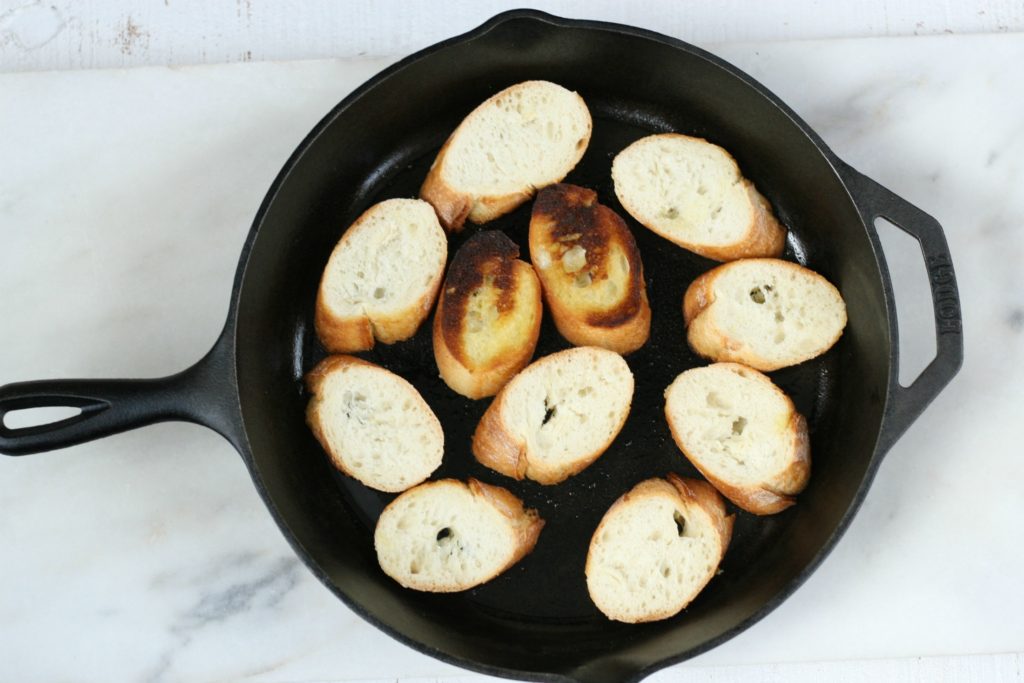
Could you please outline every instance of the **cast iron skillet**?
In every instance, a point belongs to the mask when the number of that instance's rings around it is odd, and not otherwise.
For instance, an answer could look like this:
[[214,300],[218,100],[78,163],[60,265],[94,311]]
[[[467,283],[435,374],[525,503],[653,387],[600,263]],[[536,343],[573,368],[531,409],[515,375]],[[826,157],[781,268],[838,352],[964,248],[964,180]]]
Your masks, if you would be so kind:
[[[323,119],[288,160],[260,207],[241,254],[226,325],[208,356],[177,376],[146,380],[57,380],[16,383],[0,388],[0,414],[35,406],[77,406],[82,414],[53,424],[21,429],[0,428],[0,452],[17,455],[58,448],[162,420],[196,421],[223,434],[241,453],[258,490],[294,550],[322,582],[356,612],[395,638],[431,656],[488,674],[538,680],[635,681],[659,668],[706,651],[748,627],[777,606],[812,572],[844,533],[887,449],[956,373],[962,361],[962,336],[955,278],[944,235],[935,220],[843,163],[787,106],[745,74],[706,52],[668,37],[621,25],[561,19],[530,10],[500,14],[474,31],[421,51],[381,73],[351,94]],[[501,88],[526,79],[549,79],[581,93],[595,117],[593,139],[583,160],[566,180],[597,189],[601,200],[623,214],[610,185],[610,159],[628,143],[652,132],[675,131],[702,136],[729,149],[790,229],[786,256],[818,270],[839,287],[848,305],[849,324],[840,342],[822,358],[771,375],[809,419],[813,458],[811,485],[791,510],[765,519],[738,512],[733,541],[719,574],[680,616],[639,627],[610,623],[587,598],[582,567],[589,538],[606,507],[636,482],[671,471],[699,477],[676,449],[663,418],[663,390],[680,371],[703,363],[685,347],[680,298],[691,280],[714,264],[672,245],[629,220],[642,254],[653,313],[650,343],[627,359],[637,379],[632,412],[620,436],[597,464],[561,485],[548,487],[505,479],[476,464],[469,451],[470,434],[489,401],[472,402],[450,392],[437,377],[427,323],[414,339],[364,355],[411,380],[443,421],[447,452],[435,478],[472,476],[508,487],[548,520],[534,553],[495,581],[464,594],[430,595],[404,590],[377,569],[371,527],[391,495],[377,493],[335,473],[304,423],[305,394],[300,377],[324,355],[311,328],[314,296],[321,269],[344,228],[375,200],[414,195],[440,144],[468,111]],[[873,222],[882,215],[918,239],[931,277],[938,355],[910,387],[898,384],[896,318],[890,281]],[[493,223],[525,247],[528,205]],[[536,356],[568,347],[546,318]],[[451,254],[465,238],[452,238]]]

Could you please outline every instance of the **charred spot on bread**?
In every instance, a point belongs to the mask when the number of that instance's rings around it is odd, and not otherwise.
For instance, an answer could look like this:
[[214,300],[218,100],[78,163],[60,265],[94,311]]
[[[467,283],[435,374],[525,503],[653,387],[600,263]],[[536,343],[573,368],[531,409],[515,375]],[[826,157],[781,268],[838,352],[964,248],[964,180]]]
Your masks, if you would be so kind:
[[624,221],[615,211],[600,203],[594,190],[574,185],[561,183],[545,188],[539,192],[534,204],[531,221],[543,225],[547,235],[544,247],[552,268],[560,268],[576,287],[589,287],[609,280],[609,267],[611,258],[624,258],[623,269],[628,271],[628,280],[623,299],[610,308],[586,311],[584,321],[594,327],[615,328],[628,322],[635,317],[643,304],[643,269],[633,237]]
[[480,296],[484,289],[494,289],[497,294],[494,307],[498,316],[513,310],[516,301],[515,274],[515,264],[519,254],[519,247],[501,231],[489,230],[476,233],[459,249],[452,261],[444,286],[444,304],[441,314],[441,329],[446,344],[454,356],[462,362],[466,362],[461,335],[463,324],[474,297]]

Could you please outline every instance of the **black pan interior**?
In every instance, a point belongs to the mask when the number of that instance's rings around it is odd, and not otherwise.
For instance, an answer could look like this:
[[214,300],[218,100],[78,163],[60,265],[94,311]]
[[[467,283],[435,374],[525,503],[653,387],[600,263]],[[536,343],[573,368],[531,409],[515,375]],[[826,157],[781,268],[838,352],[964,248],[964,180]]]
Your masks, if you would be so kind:
[[[414,58],[333,113],[292,159],[261,211],[238,294],[237,357],[240,393],[254,479],[284,530],[324,582],[356,609],[420,650],[488,670],[504,669],[527,675],[548,672],[614,678],[705,649],[787,594],[830,541],[866,483],[887,389],[889,345],[881,278],[861,219],[825,154],[773,101],[703,54],[610,26],[562,25],[528,17],[502,21],[480,34]],[[306,397],[300,377],[325,355],[313,334],[312,315],[316,286],[327,257],[348,224],[372,203],[389,197],[414,197],[439,145],[469,110],[502,87],[534,77],[552,80],[581,93],[594,115],[594,134],[584,159],[565,181],[597,189],[600,199],[627,219],[641,250],[653,318],[650,343],[627,359],[637,381],[631,414],[619,438],[593,466],[559,486],[548,487],[507,479],[476,464],[469,450],[470,436],[490,400],[472,402],[451,392],[436,375],[428,324],[411,340],[361,355],[410,379],[441,419],[446,436],[445,461],[434,477],[474,477],[509,488],[548,521],[534,553],[489,584],[462,594],[430,595],[404,590],[378,571],[371,533],[379,512],[392,498],[335,473],[303,422]],[[810,421],[813,461],[811,484],[793,509],[764,519],[737,510],[734,538],[718,575],[684,613],[664,622],[634,627],[610,623],[589,602],[582,571],[590,535],[608,506],[636,482],[671,471],[699,476],[674,446],[663,417],[663,390],[679,372],[703,363],[685,345],[680,299],[690,281],[716,264],[677,248],[629,219],[615,198],[610,179],[611,158],[625,146],[644,135],[667,130],[702,136],[730,150],[791,231],[786,256],[816,269],[838,285],[847,301],[850,323],[840,343],[821,359],[771,374]],[[519,244],[525,260],[529,203],[508,216],[450,239],[450,256],[473,230],[499,228]],[[546,314],[536,356],[567,348]]]

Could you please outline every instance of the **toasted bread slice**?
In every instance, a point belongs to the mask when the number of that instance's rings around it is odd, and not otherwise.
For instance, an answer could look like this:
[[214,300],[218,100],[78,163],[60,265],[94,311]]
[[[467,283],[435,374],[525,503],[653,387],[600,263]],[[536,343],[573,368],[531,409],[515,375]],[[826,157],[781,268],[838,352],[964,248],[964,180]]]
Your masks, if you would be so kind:
[[306,410],[307,423],[335,466],[342,472],[377,490],[388,492],[402,491],[423,481],[441,464],[444,447],[444,437],[440,422],[414,387],[401,377],[381,367],[351,356],[337,355],[324,358],[306,377],[307,388],[312,394]]
[[838,290],[822,276],[797,264],[776,259],[746,259],[719,266],[698,277],[688,288],[684,297],[684,316],[689,344],[698,353],[715,361],[734,361],[762,371],[770,371],[800,363],[823,354],[840,338],[847,321],[845,304]]
[[433,204],[444,227],[451,231],[460,231],[466,219],[478,225],[509,212],[532,197],[537,189],[561,180],[573,169],[582,157],[590,140],[592,124],[590,113],[579,95],[553,83],[542,81],[527,81],[512,86],[494,95],[471,112],[455,130],[441,149],[420,190],[420,197]]
[[559,332],[571,343],[581,346],[599,346],[624,355],[641,347],[649,338],[651,315],[639,252],[632,234],[622,219],[611,209],[599,203],[593,190],[569,184],[555,184],[540,191],[534,203],[529,234],[531,260],[540,278],[547,303]]
[[588,467],[608,448],[621,429],[628,415],[634,388],[633,376],[620,354],[596,347],[577,347],[552,354],[533,363],[510,381],[498,395],[485,413],[474,434],[472,449],[477,460],[495,471],[520,480],[525,477],[543,484],[558,483]]
[[726,514],[724,502],[712,486],[702,481],[682,478],[670,472],[665,479],[654,478],[641,482],[615,502],[603,517],[591,540],[585,569],[588,591],[596,606],[610,619],[630,623],[646,622],[670,618],[687,606],[715,575],[731,539],[734,516]]
[[331,254],[320,283],[315,310],[315,327],[319,338],[327,350],[334,353],[346,353],[372,349],[375,340],[390,344],[413,336],[432,308],[442,278],[447,256],[447,239],[430,205],[418,199],[389,199],[370,207],[347,230]]
[[666,390],[666,417],[675,442],[694,466],[724,495],[741,508],[758,515],[774,514],[791,506],[795,501],[794,497],[806,487],[810,473],[810,451],[806,419],[798,413],[789,397],[760,372],[736,363],[719,363],[691,369],[680,374]]
[[541,286],[531,266],[518,259],[519,247],[500,231],[483,231],[471,237],[454,256],[443,286],[433,324],[433,345],[436,362],[442,378],[454,391],[473,399],[492,396],[513,376],[529,363],[537,343],[542,315]]
[[649,136],[636,141],[617,155],[613,162],[612,173],[616,195],[627,212],[647,228],[684,248],[711,259],[725,261],[748,257],[779,256],[783,251],[786,233],[773,214],[770,204],[741,173],[734,159],[724,149],[702,139],[678,134],[663,134]]
[[384,572],[406,588],[434,592],[452,592],[466,590],[489,581],[509,568],[534,549],[544,523],[535,510],[525,509],[521,500],[504,488],[488,485],[471,478],[468,483],[447,479],[421,484],[397,497],[382,512],[375,529],[374,542],[379,564]]

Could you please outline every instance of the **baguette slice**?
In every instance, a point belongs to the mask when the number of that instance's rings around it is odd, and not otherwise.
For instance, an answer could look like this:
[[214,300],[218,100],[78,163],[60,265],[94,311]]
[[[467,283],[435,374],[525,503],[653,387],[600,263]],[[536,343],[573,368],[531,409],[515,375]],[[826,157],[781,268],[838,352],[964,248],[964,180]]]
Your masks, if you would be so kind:
[[615,502],[603,517],[591,540],[585,568],[588,591],[595,605],[610,619],[630,623],[654,621],[672,617],[687,606],[715,575],[731,539],[734,515],[726,515],[724,502],[715,489],[703,481],[682,478],[670,472],[665,479],[654,478],[641,482]]
[[534,204],[529,233],[531,259],[541,281],[547,303],[559,332],[570,342],[579,346],[598,346],[623,354],[634,351],[646,343],[650,332],[651,312],[647,297],[641,260],[634,238],[625,223],[614,211],[598,202],[595,191],[574,185],[555,184],[540,191]]
[[718,363],[710,366],[691,369],[680,374],[666,390],[666,417],[675,442],[694,466],[724,495],[742,509],[760,515],[775,514],[795,503],[795,496],[806,487],[810,473],[810,452],[806,419],[798,413],[789,397],[760,372],[736,363]]
[[519,247],[500,231],[483,231],[472,236],[455,254],[443,287],[433,325],[433,348],[440,375],[450,388],[467,397],[475,399],[494,395],[513,376],[529,363],[537,343],[542,315],[541,286],[531,266],[518,259]]
[[466,590],[489,581],[509,568],[534,549],[544,523],[535,510],[525,509],[521,500],[504,488],[488,485],[471,478],[467,484],[450,478],[422,484],[400,495],[384,509],[376,525],[374,543],[379,564],[384,572],[406,588],[434,592],[452,592]]
[[741,173],[733,157],[720,147],[701,139],[678,134],[662,134],[645,137],[633,143],[615,157],[612,169],[615,192],[626,211],[647,228],[684,248],[711,259],[720,261],[759,256],[779,256],[783,251],[786,233],[773,214],[770,204]]
[[533,363],[509,382],[490,405],[474,433],[472,449],[477,461],[502,474],[520,480],[525,477],[543,484],[556,484],[585,469],[605,451],[620,431],[627,417],[633,396],[634,382],[629,367],[619,354],[596,347],[577,347],[552,354]]
[[684,317],[689,345],[699,354],[715,361],[734,361],[762,371],[770,371],[800,363],[823,354],[840,338],[847,321],[845,304],[837,289],[822,276],[795,263],[774,259],[747,259],[719,266],[698,277],[688,288],[684,297]]
[[542,81],[526,81],[502,90],[481,104],[466,117],[443,145],[420,190],[420,197],[431,203],[445,228],[451,231],[460,231],[467,217],[473,223],[482,224],[511,211],[529,199],[537,189],[561,180],[573,169],[582,157],[590,140],[592,123],[589,111],[579,95],[553,83]]
[[414,387],[401,377],[381,367],[351,356],[336,355],[325,358],[306,377],[306,385],[313,396],[307,405],[306,418],[308,424],[336,467],[342,472],[377,490],[388,492],[402,491],[425,480],[441,464],[444,447],[444,437],[440,422]]
[[315,310],[315,327],[320,340],[329,352],[345,353],[372,349],[375,339],[390,344],[413,336],[432,308],[442,277],[447,257],[447,240],[430,205],[418,199],[390,199],[376,204],[363,213],[345,233],[331,254],[320,283]]

